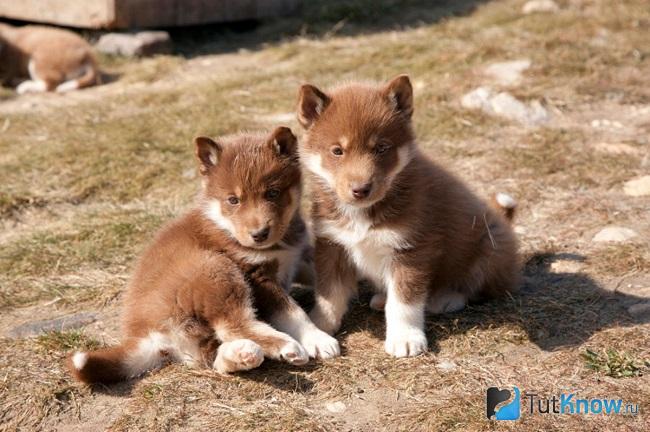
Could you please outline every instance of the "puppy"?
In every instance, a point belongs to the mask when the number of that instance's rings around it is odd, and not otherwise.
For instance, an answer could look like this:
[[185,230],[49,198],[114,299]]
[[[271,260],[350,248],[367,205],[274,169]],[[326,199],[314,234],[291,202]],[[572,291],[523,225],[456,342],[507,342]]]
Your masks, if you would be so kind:
[[119,346],[88,352],[78,352],[70,357],[69,366],[76,378],[87,383],[108,383],[132,378],[170,361],[178,361],[190,366],[211,365],[221,373],[246,370],[259,366],[265,356],[298,365],[306,363],[309,357],[328,358],[339,354],[339,342],[314,326],[306,314],[285,291],[305,245],[306,229],[298,211],[301,189],[301,177],[296,138],[288,128],[280,127],[269,135],[241,134],[214,141],[206,137],[196,138],[195,143],[203,185],[196,208],[165,226],[141,258],[126,294],[123,318],[123,339]]
[[413,92],[409,78],[402,74],[384,85],[349,84],[324,92],[311,85],[303,85],[299,92],[298,120],[307,131],[299,153],[311,180],[313,195],[312,217],[315,233],[316,303],[310,317],[318,327],[331,334],[338,330],[360,276],[371,280],[380,292],[372,299],[371,306],[378,309],[385,307],[386,325],[385,351],[396,357],[415,356],[428,349],[424,329],[425,310],[435,313],[459,311],[469,302],[513,291],[517,288],[518,272],[517,242],[509,223],[516,203],[506,194],[497,195],[498,203],[492,208],[473,194],[462,182],[423,155],[417,148],[411,122],[413,111]]
[[93,85],[98,82],[99,75],[95,59],[89,44],[75,33],[65,30],[41,26],[34,26],[14,27],[0,23],[0,79],[3,83],[12,84],[19,80],[24,80],[15,88],[18,93],[54,91],[65,92]]

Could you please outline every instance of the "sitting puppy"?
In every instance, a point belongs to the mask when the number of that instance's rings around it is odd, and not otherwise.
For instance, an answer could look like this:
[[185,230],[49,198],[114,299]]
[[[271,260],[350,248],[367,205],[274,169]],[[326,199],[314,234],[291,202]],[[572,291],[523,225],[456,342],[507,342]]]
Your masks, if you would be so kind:
[[318,327],[331,334],[338,331],[349,300],[356,290],[358,275],[370,279],[380,292],[372,299],[371,306],[379,309],[385,306],[386,324],[385,351],[396,357],[415,356],[428,349],[424,329],[425,310],[436,313],[459,311],[468,302],[516,290],[519,270],[516,240],[509,223],[514,211],[514,199],[500,193],[493,209],[478,198],[459,180],[423,155],[417,148],[411,122],[413,110],[413,93],[409,78],[403,74],[384,85],[348,84],[325,93],[312,85],[302,85],[299,96],[298,119],[307,131],[300,149],[301,160],[312,178],[313,206],[312,212],[315,235],[316,303],[310,317]]
[[289,128],[279,127],[270,135],[241,134],[214,141],[203,136],[194,140],[204,184],[196,208],[164,227],[141,259],[126,293],[122,342],[119,346],[88,352],[77,352],[70,358],[69,366],[76,377],[86,383],[108,383],[135,377],[168,361],[179,361],[191,366],[209,364],[222,374],[259,367],[265,356],[295,364],[305,364],[310,357],[328,358],[339,354],[338,341],[313,326],[306,314],[285,291],[306,243],[306,228],[298,212],[301,189],[301,178],[296,139]]
[[4,24],[0,24],[0,81],[7,84],[13,84],[20,80],[27,79],[20,83],[15,90],[19,93],[53,91],[64,92],[93,85],[99,81],[99,75],[95,59],[89,44],[75,33],[65,30],[41,26],[34,26],[14,27]]

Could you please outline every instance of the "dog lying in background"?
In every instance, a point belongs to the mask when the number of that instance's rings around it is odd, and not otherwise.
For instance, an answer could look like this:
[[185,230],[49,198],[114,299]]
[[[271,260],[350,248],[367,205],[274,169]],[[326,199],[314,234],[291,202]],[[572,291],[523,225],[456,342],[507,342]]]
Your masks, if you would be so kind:
[[307,231],[299,213],[301,178],[296,139],[289,128],[279,127],[270,135],[242,134],[223,138],[217,141],[204,137],[195,140],[203,186],[196,207],[161,230],[152,244],[141,258],[126,294],[123,318],[123,337],[121,345],[89,352],[77,352],[68,359],[71,371],[80,381],[108,383],[128,379],[160,366],[167,361],[177,361],[191,366],[210,365],[223,374],[259,367],[265,356],[298,365],[306,363],[309,357],[329,358],[340,354],[338,342],[312,324],[307,315],[286,292],[307,241]]
[[0,23],[0,80],[5,84],[14,85],[20,81],[15,90],[19,93],[54,91],[59,92],[65,92],[94,85],[99,82],[99,74],[96,62],[90,45],[82,38],[70,31],[42,26],[33,26],[15,27]]
[[300,158],[312,178],[313,223],[315,235],[316,304],[310,316],[319,328],[331,334],[339,329],[350,298],[356,291],[358,276],[370,279],[379,291],[371,301],[371,308],[385,309],[386,323],[385,351],[396,357],[414,356],[428,350],[424,328],[425,310],[434,313],[452,312],[464,308],[467,302],[510,292],[517,288],[519,265],[516,239],[509,223],[515,208],[515,200],[504,194],[498,194],[492,207],[477,197],[459,180],[418,151],[411,121],[413,110],[413,92],[409,77],[402,75],[383,85],[353,83],[324,92],[311,85],[302,86],[299,93],[298,118],[307,132],[300,148]]

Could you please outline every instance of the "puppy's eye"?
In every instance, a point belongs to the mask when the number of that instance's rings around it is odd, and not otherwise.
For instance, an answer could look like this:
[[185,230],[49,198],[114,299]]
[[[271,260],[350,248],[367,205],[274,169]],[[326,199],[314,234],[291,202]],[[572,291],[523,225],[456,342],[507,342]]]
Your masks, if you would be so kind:
[[339,146],[333,146],[331,149],[331,153],[336,156],[342,156],[343,154],[343,149]]
[[229,196],[227,200],[229,204],[235,206],[233,205],[238,205],[240,202],[239,198],[238,198],[235,196]]
[[270,201],[272,201],[278,198],[280,194],[280,191],[277,189],[269,189],[265,194],[265,198]]
[[383,141],[382,141],[375,146],[375,152],[378,154],[383,154],[387,152],[391,147],[391,145],[389,142]]

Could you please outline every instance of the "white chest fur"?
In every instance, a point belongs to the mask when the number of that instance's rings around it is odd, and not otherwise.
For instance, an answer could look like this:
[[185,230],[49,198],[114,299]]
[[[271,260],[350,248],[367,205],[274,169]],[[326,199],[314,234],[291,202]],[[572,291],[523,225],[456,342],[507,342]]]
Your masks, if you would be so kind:
[[341,220],[335,221],[325,220],[318,222],[318,234],[328,238],[344,247],[361,275],[373,281],[379,289],[384,289],[391,276],[393,258],[396,251],[410,246],[399,230],[387,228],[375,228],[364,214],[353,213]]
[[278,281],[288,290],[295,274],[303,249],[303,244],[290,246],[282,244],[282,249],[272,250],[268,250],[248,251],[238,257],[250,264],[259,264],[273,260],[278,260]]

